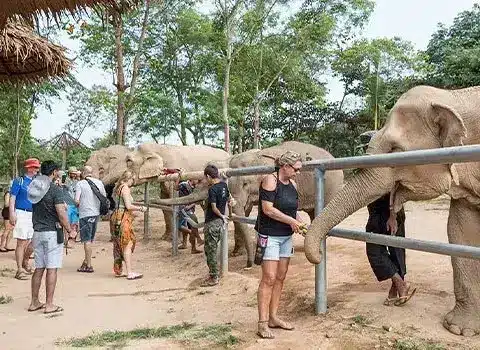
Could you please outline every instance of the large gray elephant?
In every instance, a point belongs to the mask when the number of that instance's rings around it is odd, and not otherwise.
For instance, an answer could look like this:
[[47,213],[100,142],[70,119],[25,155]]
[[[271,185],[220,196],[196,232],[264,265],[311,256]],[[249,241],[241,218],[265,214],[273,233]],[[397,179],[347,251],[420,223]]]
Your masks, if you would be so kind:
[[[451,202],[447,230],[450,243],[480,246],[479,228],[480,224],[480,162],[443,165],[430,165],[377,168],[360,170],[331,201],[314,221],[310,227],[305,240],[305,254],[310,262],[318,263],[320,259],[319,246],[320,242],[334,226],[359,209],[396,188],[393,193],[395,212],[399,210],[404,203],[410,200],[429,200],[445,193],[451,195]],[[370,142],[367,153],[374,154],[445,147],[476,144],[480,143],[480,87],[448,91],[427,86],[419,86],[409,90],[401,96],[390,112],[388,119],[384,127],[376,133]],[[456,302],[454,308],[444,317],[444,327],[455,334],[469,336],[480,333],[480,261],[462,258],[452,257],[455,296]]]
[[[308,156],[314,159],[330,159],[334,157],[324,149],[309,144],[293,141],[288,141],[276,146],[260,150],[251,150],[232,156],[229,161],[229,168],[235,168],[266,165],[273,166],[276,158],[288,150],[300,153],[305,160]],[[236,203],[232,211],[237,215],[242,216],[249,215],[253,205],[258,204],[259,188],[263,175],[244,176],[232,177],[228,180],[229,189]],[[299,192],[299,209],[308,213],[313,219],[315,204],[315,185],[313,172],[303,171],[296,176]],[[232,253],[237,254],[246,248],[247,254],[247,268],[253,265],[254,237],[252,228],[245,224],[235,223],[235,246]],[[339,170],[326,173],[325,181],[325,200],[327,204],[343,184],[343,172]],[[187,196],[170,200],[163,200],[159,203],[170,205],[175,204],[185,204],[204,200],[207,196],[207,188],[199,188],[194,194]]]

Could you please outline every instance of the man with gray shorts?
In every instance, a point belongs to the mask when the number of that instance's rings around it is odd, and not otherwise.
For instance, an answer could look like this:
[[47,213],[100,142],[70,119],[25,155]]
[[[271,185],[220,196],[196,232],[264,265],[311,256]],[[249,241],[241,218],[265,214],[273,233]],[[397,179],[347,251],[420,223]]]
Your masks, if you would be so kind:
[[[42,175],[35,178],[30,185],[28,189],[28,199],[33,203],[33,209],[32,218],[34,231],[32,241],[34,250],[35,266],[36,267],[32,277],[31,286],[32,299],[28,311],[31,312],[43,309],[45,314],[50,314],[63,311],[62,307],[53,304],[53,298],[57,280],[57,270],[62,267],[63,255],[63,248],[64,236],[62,227],[70,234],[71,229],[67,216],[64,194],[60,187],[56,186],[53,182],[58,174],[59,166],[52,161],[44,161],[41,166],[41,171]],[[39,291],[45,269],[47,270],[46,275],[46,303],[44,304],[39,301]]]

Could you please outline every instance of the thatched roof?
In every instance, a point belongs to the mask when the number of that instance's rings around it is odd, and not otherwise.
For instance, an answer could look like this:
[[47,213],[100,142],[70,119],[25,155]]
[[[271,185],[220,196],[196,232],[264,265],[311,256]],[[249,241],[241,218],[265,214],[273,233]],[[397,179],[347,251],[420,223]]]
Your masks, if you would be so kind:
[[7,23],[7,19],[12,17],[21,17],[29,21],[37,17],[42,14],[55,17],[61,14],[69,12],[69,13],[73,14],[83,10],[87,7],[98,6],[110,6],[114,5],[118,6],[129,6],[140,2],[142,0],[0,0],[0,29]]
[[65,55],[65,48],[54,44],[34,33],[31,28],[17,23],[9,22],[4,29],[0,33],[0,83],[8,82],[12,83],[19,82],[35,83],[49,77],[62,76],[66,74],[71,67],[71,63]]

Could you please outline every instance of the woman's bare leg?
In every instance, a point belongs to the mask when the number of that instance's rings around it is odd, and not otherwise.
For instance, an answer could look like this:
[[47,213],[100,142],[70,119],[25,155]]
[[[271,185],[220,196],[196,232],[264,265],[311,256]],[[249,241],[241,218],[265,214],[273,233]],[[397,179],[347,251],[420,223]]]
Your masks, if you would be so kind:
[[277,261],[272,261],[266,260],[262,262],[262,276],[257,293],[258,305],[259,322],[258,323],[258,330],[257,334],[263,338],[273,338],[273,334],[271,332],[268,328],[269,316],[269,309],[271,302],[272,298],[272,294],[276,279],[278,264],[280,263]]

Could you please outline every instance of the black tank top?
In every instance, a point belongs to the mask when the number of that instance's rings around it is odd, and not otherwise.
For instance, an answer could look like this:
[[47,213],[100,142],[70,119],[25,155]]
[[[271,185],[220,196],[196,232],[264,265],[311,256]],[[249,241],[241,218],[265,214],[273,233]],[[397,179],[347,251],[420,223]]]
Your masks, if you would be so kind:
[[276,220],[268,216],[263,212],[261,202],[265,200],[272,202],[274,207],[283,213],[293,218],[296,218],[298,206],[298,192],[292,183],[284,184],[277,179],[276,191],[267,191],[260,184],[259,194],[258,215],[255,230],[261,234],[272,236],[289,236],[293,234],[293,231],[290,225],[284,223]]

